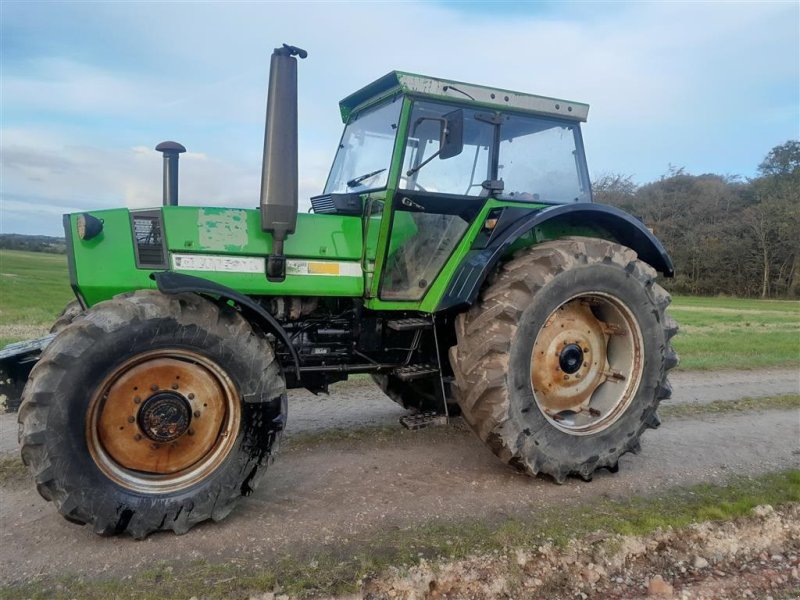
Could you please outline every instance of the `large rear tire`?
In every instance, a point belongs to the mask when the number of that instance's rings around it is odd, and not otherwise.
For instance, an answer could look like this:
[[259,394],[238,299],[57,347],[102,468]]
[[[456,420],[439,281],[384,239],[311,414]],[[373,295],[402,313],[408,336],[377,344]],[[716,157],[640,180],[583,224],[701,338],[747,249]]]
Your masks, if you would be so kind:
[[671,395],[666,373],[679,362],[669,342],[678,330],[675,321],[664,313],[671,296],[655,282],[656,271],[638,259],[634,250],[595,238],[565,238],[523,250],[502,267],[475,305],[456,320],[457,345],[449,351],[455,378],[455,394],[466,420],[500,459],[532,475],[548,474],[561,484],[570,473],[590,480],[593,472],[603,466],[616,471],[619,458],[627,452],[640,450],[639,439],[644,430],[660,424],[656,412],[659,402]]
[[25,388],[19,415],[22,458],[32,473],[41,496],[53,502],[64,517],[76,523],[90,523],[98,534],[129,533],[138,539],[160,529],[183,533],[206,519],[220,520],[228,515],[240,497],[252,493],[274,455],[286,418],[285,383],[268,341],[255,333],[239,313],[190,294],[168,296],[155,291],[138,291],[99,304],[65,327],[44,351]]

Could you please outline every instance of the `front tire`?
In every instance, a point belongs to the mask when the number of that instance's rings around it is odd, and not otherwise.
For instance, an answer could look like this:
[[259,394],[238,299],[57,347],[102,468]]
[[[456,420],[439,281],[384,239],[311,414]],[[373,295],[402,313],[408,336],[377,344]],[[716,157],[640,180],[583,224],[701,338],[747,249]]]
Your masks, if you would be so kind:
[[48,333],[57,333],[61,331],[83,313],[84,311],[78,300],[71,300],[65,307],[57,317],[50,329]]
[[523,250],[503,266],[478,303],[456,320],[457,345],[449,352],[456,379],[455,394],[466,420],[500,459],[532,475],[544,472],[560,483],[571,473],[589,480],[595,470],[604,467],[615,470],[622,454],[639,451],[639,439],[644,430],[660,424],[656,412],[659,402],[671,395],[666,373],[679,362],[668,341],[677,333],[677,324],[664,313],[670,301],[669,294],[655,282],[655,271],[637,258],[634,250],[595,238],[565,238]]
[[228,515],[240,497],[252,493],[274,455],[286,418],[285,383],[271,348],[264,338],[256,334],[239,313],[190,294],[169,296],[148,289],[100,303],[66,326],[44,351],[25,388],[19,415],[22,458],[34,476],[40,495],[53,502],[64,517],[76,523],[90,523],[99,534],[129,533],[139,539],[158,529],[186,533],[193,525],[208,519],[220,520]]

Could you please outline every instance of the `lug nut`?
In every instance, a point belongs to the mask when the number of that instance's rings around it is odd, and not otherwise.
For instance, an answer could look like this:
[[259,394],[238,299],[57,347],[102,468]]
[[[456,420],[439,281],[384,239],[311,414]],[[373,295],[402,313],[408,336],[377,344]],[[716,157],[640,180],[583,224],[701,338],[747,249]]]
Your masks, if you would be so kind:
[[201,413],[200,412],[199,410],[195,410],[193,414],[194,417],[199,418]]
[[191,429],[192,428],[188,429],[187,433],[189,436],[193,436],[195,432],[194,431],[195,430]]
[[139,404],[141,402],[141,398],[139,396],[135,396],[133,399],[133,401],[135,404]]
[[587,353],[591,350],[587,347],[583,348],[583,350],[584,353]]
[[188,399],[190,399],[190,400],[195,398],[195,395],[193,393],[189,393],[188,395]]
[[133,436],[135,441],[140,441],[142,438],[141,434],[137,434]]
[[134,416],[129,416],[127,419],[128,423],[134,423],[135,421],[135,420]]
[[152,384],[150,387],[150,388],[152,391],[156,391],[158,390],[158,386],[156,384]]
[[177,383],[173,384],[171,385],[173,386],[171,386],[173,390],[175,390],[179,389],[179,387]]

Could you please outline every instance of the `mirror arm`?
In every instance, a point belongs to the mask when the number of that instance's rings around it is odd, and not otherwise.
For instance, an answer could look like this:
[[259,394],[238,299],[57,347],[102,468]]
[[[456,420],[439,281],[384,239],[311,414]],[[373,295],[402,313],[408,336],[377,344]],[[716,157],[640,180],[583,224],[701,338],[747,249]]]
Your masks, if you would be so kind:
[[428,158],[421,163],[410,169],[406,173],[407,178],[412,175],[418,171],[435,158],[440,154],[441,150],[438,150]]

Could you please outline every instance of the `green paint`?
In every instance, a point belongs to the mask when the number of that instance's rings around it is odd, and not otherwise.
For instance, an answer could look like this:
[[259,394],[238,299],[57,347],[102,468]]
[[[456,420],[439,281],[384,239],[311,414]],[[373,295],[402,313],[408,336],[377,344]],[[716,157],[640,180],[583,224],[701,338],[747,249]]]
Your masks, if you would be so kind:
[[[189,247],[195,252],[206,252],[248,256],[267,256],[272,250],[272,236],[261,230],[259,210],[242,209],[203,208],[190,206],[170,207],[162,208],[167,240],[171,251],[186,251]],[[285,254],[290,257],[307,258],[321,258],[347,260],[360,260],[362,255],[362,223],[359,217],[298,213],[296,232],[288,237],[285,243]],[[234,235],[230,240],[221,234],[228,231]],[[208,227],[223,230],[209,234]]]
[[[80,240],[77,235],[76,214],[70,216],[78,286],[89,306],[118,294],[139,289],[155,289],[157,284],[149,277],[153,270],[136,268],[129,212],[126,208],[91,212],[95,216],[104,220],[103,234],[89,241]],[[266,257],[271,251],[272,241],[270,235],[261,231],[259,211],[253,210],[215,209],[192,207],[163,207],[164,227],[169,251],[203,254]],[[299,258],[358,261],[362,256],[361,219],[354,217],[300,214],[297,233],[288,239],[285,246],[285,254],[291,258]],[[350,276],[290,275],[282,282],[269,282],[262,273],[183,271],[227,286],[247,295],[289,295],[359,297],[363,295],[363,278]],[[234,244],[224,242],[225,238],[217,238],[207,232],[214,229],[234,232]],[[202,221],[204,228],[197,227]]]

